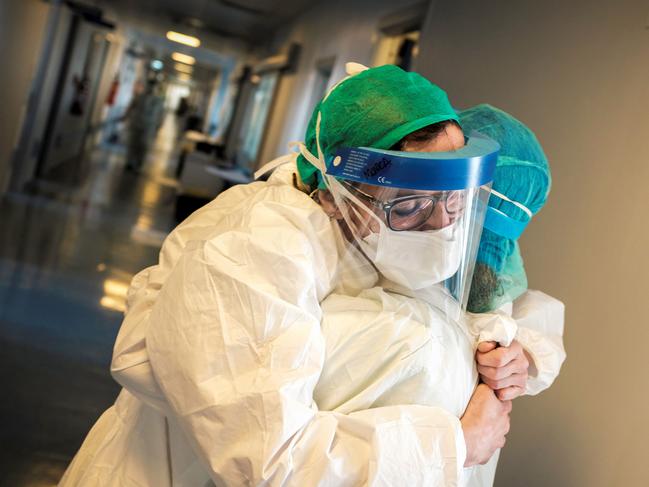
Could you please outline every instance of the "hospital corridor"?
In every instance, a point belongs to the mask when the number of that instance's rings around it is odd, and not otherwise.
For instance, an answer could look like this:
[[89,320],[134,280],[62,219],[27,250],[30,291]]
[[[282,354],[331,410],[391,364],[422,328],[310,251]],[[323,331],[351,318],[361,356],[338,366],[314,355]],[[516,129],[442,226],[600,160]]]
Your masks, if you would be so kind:
[[646,350],[649,334],[642,311],[649,273],[646,180],[649,176],[649,5],[643,0],[548,2],[387,0],[0,0],[0,253],[0,487],[159,487],[356,485],[498,487],[596,487],[649,485]]

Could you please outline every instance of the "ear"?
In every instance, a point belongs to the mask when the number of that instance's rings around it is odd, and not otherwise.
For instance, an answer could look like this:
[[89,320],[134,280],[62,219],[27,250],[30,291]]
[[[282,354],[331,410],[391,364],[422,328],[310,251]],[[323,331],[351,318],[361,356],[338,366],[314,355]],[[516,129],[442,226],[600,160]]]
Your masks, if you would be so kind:
[[333,218],[337,220],[342,220],[343,218],[342,214],[337,206],[333,197],[329,190],[318,190],[318,199],[322,207],[326,214]]

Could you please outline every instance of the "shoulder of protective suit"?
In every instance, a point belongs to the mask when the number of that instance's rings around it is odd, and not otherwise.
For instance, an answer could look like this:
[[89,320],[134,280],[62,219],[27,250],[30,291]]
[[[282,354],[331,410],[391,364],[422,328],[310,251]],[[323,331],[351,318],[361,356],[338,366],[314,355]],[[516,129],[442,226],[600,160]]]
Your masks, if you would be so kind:
[[319,275],[318,292],[324,294],[336,263],[336,253],[330,219],[308,196],[289,185],[274,185],[261,182],[233,187],[193,214],[176,228],[166,239],[161,250],[158,264],[143,270],[135,276],[129,289],[127,312],[115,345],[112,368],[113,373],[120,383],[134,391],[145,391],[147,397],[155,397],[154,382],[143,368],[132,368],[149,362],[145,339],[149,325],[149,314],[161,290],[183,255],[195,253],[198,248],[201,259],[195,262],[198,266],[207,265],[215,253],[238,262],[246,261],[251,265],[241,270],[248,277],[257,276],[259,281],[272,281],[272,266],[268,265],[269,256],[280,259],[300,259],[307,264],[305,272],[309,275]]
[[[255,182],[249,184],[236,186],[226,191],[209,203],[195,212],[177,227],[173,233],[181,234],[187,238],[194,234],[203,238],[208,237],[212,233],[239,227],[243,227],[251,223],[251,216],[263,209],[266,213],[267,217],[270,221],[277,215],[286,215],[293,214],[311,218],[314,215],[321,215],[323,221],[328,221],[324,212],[308,195],[289,185],[281,184],[272,184],[265,182]],[[315,224],[320,221],[316,218]]]
[[205,242],[232,231],[248,233],[257,228],[266,227],[274,227],[278,233],[283,231],[302,232],[312,241],[318,233],[325,239],[330,233],[331,222],[321,207],[312,200],[308,195],[288,184],[275,184],[264,182],[255,182],[248,184],[235,186],[224,192],[212,201],[192,214],[175,229],[165,240],[160,255],[159,267],[168,269],[172,267],[189,242]]

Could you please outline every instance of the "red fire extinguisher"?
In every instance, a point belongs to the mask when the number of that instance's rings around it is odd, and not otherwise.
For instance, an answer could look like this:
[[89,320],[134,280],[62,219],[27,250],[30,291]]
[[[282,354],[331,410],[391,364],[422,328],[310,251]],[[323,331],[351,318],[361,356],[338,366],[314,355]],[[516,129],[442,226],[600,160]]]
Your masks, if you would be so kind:
[[120,76],[116,75],[110,87],[106,101],[106,105],[112,106],[115,102],[119,87],[119,77]]

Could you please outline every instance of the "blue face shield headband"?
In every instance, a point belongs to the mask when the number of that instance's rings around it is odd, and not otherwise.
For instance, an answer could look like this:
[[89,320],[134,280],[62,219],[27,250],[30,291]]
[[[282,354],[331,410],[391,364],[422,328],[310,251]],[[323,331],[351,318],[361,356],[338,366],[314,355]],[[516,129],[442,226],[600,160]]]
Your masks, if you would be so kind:
[[500,146],[497,142],[478,133],[473,133],[466,141],[466,145],[458,150],[446,152],[408,152],[384,150],[364,147],[354,148],[341,148],[327,163],[327,175],[349,181],[393,188],[419,190],[458,190],[477,187],[492,182]]

